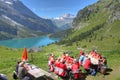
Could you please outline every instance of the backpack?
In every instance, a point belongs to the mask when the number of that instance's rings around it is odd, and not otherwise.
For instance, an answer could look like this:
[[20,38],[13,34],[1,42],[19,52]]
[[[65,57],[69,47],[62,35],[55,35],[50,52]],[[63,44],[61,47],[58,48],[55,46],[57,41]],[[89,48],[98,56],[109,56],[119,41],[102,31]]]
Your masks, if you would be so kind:
[[13,74],[13,79],[18,79],[17,73],[14,71]]
[[96,75],[96,73],[95,69],[92,69],[91,71],[91,75],[94,76]]
[[8,80],[6,75],[4,74],[0,74],[0,80]]

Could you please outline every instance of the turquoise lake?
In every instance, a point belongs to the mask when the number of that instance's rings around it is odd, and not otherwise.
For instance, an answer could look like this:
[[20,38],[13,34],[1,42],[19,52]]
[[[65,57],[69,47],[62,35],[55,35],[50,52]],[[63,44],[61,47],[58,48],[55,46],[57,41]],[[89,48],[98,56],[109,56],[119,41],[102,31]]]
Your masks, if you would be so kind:
[[41,36],[43,37],[38,37],[28,38],[16,39],[6,40],[0,41],[0,46],[5,46],[13,48],[22,48],[26,47],[27,48],[38,47],[45,46],[49,44],[53,43],[60,40],[59,38],[50,38],[47,36]]

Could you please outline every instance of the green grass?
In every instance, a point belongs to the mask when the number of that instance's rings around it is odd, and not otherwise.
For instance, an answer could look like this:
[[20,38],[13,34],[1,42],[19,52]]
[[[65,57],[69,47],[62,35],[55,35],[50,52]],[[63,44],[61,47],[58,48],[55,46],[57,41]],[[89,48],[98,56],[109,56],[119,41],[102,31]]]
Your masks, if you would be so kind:
[[[47,70],[48,58],[50,53],[54,53],[55,57],[62,56],[60,55],[64,52],[68,52],[70,56],[71,55],[74,56],[76,59],[79,53],[79,49],[78,51],[77,47],[69,46],[63,46],[52,44],[54,45],[47,46],[49,47],[44,47],[42,48],[42,52],[33,53],[29,53],[29,63],[34,64],[43,69],[47,71],[48,69]],[[0,73],[2,73],[6,74],[9,79],[10,80],[12,80],[12,74],[15,68],[16,63],[20,58],[21,60],[22,52],[23,54],[23,49],[13,49],[4,47],[0,47]],[[108,67],[112,69],[114,71],[112,71],[108,73],[110,74],[105,76],[105,80],[118,80],[120,79],[119,75],[120,63],[120,52],[119,50],[115,51],[100,51],[98,50],[101,54],[107,57],[108,63]],[[98,75],[94,77],[90,76],[87,76],[87,79],[90,80],[101,80],[102,76],[101,74],[96,74]],[[85,49],[86,52],[89,53],[91,49]]]
[[[120,20],[117,20],[112,23],[107,23],[107,22],[109,19],[108,18],[112,12],[108,11],[108,13],[106,7],[104,10],[105,5],[107,2],[103,3],[105,4],[99,4],[102,6],[99,6],[101,10],[98,13],[94,14],[91,15],[89,20],[80,23],[80,25],[78,25],[78,27],[82,25],[83,27],[79,30],[78,28],[76,31],[76,29],[71,32],[72,34],[69,35],[68,38],[64,38],[67,39],[69,43],[69,40],[77,38],[78,40],[79,35],[81,35],[81,33],[85,33],[85,34],[90,31],[93,33],[87,36],[86,37],[82,36],[84,39],[82,40],[70,41],[71,45],[67,46],[65,44],[59,45],[57,45],[53,44],[46,47],[42,47],[42,51],[40,52],[34,53],[29,53],[29,63],[34,64],[39,67],[47,71],[48,59],[50,53],[54,53],[56,58],[59,56],[61,56],[63,52],[68,52],[69,54],[70,55],[76,58],[77,58],[78,55],[80,50],[78,50],[78,48],[82,48],[85,49],[85,52],[88,53],[94,48],[98,50],[99,53],[107,57],[108,65],[108,67],[112,69],[111,73],[110,71],[108,76],[107,74],[104,79],[102,78],[104,77],[100,74],[96,74],[98,75],[94,77],[92,76],[87,76],[87,80],[116,80],[120,80],[119,74],[120,72],[120,49],[119,51],[120,45]],[[0,73],[6,74],[8,76],[9,80],[12,80],[12,74],[15,68],[15,66],[18,60],[20,60],[23,52],[23,49],[15,49],[3,47],[0,47]],[[101,28],[97,29],[93,29],[96,27],[102,24],[103,24],[104,24]],[[113,0],[109,0],[111,1]]]
[[[76,59],[78,55],[80,50],[78,50],[78,48],[82,48],[85,49],[85,52],[88,53],[94,48],[98,50],[99,53],[107,57],[108,65],[108,67],[112,69],[111,73],[110,71],[108,76],[107,74],[104,79],[100,73],[98,73],[96,77],[91,76],[87,76],[86,80],[120,80],[119,74],[120,74],[120,36],[120,20],[117,20],[111,23],[108,21],[113,19],[111,18],[110,20],[109,18],[112,14],[114,10],[114,9],[110,11],[109,11],[110,9],[105,8],[106,4],[111,3],[112,0],[108,0],[102,3],[103,4],[98,3],[95,5],[99,7],[100,11],[92,14],[88,17],[89,19],[85,21],[77,21],[80,22],[77,26],[78,27],[82,26],[82,28],[73,30],[70,35],[66,38],[64,38],[68,40],[68,43],[70,39],[71,41],[69,46],[64,44],[60,45],[57,45],[53,44],[46,47],[42,47],[42,51],[40,52],[34,53],[29,53],[29,63],[34,64],[39,67],[47,71],[48,59],[50,53],[54,53],[56,58],[59,56],[61,56],[63,52],[68,52],[69,54],[70,55],[75,57]],[[0,73],[6,74],[9,79],[10,80],[12,80],[12,74],[15,68],[15,66],[18,60],[20,60],[23,52],[23,49],[15,49],[3,47],[0,47]],[[81,34],[82,33],[86,34],[86,33],[90,31],[93,32],[89,35],[84,37],[83,35],[82,37],[85,39],[79,40],[78,41],[79,34],[81,38]],[[98,25],[102,25],[98,30],[93,28],[100,26]],[[117,4],[119,3],[114,3]],[[114,4],[112,5],[114,6]],[[105,24],[103,25],[101,24]],[[73,38],[73,42],[72,40]]]

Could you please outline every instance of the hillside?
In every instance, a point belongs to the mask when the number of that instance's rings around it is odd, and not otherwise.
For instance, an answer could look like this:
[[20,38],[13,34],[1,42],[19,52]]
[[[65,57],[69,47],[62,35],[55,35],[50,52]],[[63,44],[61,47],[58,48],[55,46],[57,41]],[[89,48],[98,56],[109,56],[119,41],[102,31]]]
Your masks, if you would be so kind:
[[120,12],[120,1],[118,0],[99,0],[98,2],[92,5],[88,6],[83,9],[79,11],[76,17],[73,22],[73,25],[74,27],[71,33],[71,35],[68,35],[68,37],[60,42],[60,44],[65,44],[69,46],[73,46],[72,45],[80,47],[87,48],[87,49],[93,47],[91,48],[96,48],[102,50],[119,50],[120,44]]
[[[34,64],[43,69],[47,71],[48,69],[48,58],[50,53],[54,53],[56,59],[59,56],[61,56],[63,52],[67,52],[67,53],[75,58],[77,58],[78,55],[82,47],[86,53],[90,53],[90,52],[93,48],[97,50],[101,55],[106,57],[107,59],[108,68],[112,69],[106,73],[105,77],[99,73],[98,72],[96,76],[89,76],[91,75],[86,76],[84,80],[120,80],[120,75],[119,77],[120,69],[120,45],[120,4],[120,0],[99,0],[98,2],[92,5],[86,7],[82,10],[80,10],[73,22],[73,25],[74,27],[66,32],[62,33],[64,37],[59,43],[50,45],[49,46],[45,46],[40,49],[43,51],[37,53],[33,52],[28,54],[29,62],[29,63]],[[16,63],[21,58],[23,50],[24,49],[13,49],[4,47],[0,47],[0,64],[1,62],[0,69],[0,73],[2,73],[6,74],[9,79],[12,80],[12,72],[14,71]],[[60,78],[57,80],[61,80]]]
[[28,37],[39,36],[44,34],[56,32],[56,31],[58,28],[53,24],[51,20],[47,19],[44,19],[39,17],[35,14],[22,3],[21,1],[17,0],[0,0],[0,40],[5,39],[14,38],[19,36],[20,37]]

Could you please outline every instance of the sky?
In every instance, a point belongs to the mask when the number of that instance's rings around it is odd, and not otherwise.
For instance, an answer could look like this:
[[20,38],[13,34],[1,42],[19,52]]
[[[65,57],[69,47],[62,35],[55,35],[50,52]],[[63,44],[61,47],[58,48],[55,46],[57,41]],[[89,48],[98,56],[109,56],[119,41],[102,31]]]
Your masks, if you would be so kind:
[[41,17],[48,18],[55,18],[64,14],[69,14],[67,13],[72,14],[76,16],[78,11],[89,5],[90,5],[98,1],[99,0],[19,0],[23,2],[22,3],[30,9],[36,14]]

